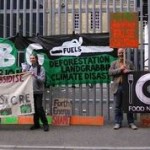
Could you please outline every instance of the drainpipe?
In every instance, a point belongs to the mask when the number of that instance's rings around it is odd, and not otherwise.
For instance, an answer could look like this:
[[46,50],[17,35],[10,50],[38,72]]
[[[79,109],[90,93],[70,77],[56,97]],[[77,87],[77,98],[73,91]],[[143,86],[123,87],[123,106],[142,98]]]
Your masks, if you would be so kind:
[[149,57],[148,62],[148,70],[150,70],[150,1],[148,0],[148,59]]

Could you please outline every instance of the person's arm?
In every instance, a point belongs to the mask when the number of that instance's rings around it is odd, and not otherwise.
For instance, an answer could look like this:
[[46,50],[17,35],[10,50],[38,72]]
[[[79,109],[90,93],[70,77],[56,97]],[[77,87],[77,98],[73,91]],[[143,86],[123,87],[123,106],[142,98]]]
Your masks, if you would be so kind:
[[116,65],[116,60],[114,63],[113,61],[109,69],[109,75],[112,76],[116,76],[122,74],[122,68],[117,68]]
[[45,81],[45,71],[44,67],[41,66],[40,73],[41,74],[37,75],[37,80],[43,82]]
[[44,82],[45,80],[45,71],[44,67],[41,66],[39,75],[36,76],[36,79],[41,82]]
[[124,73],[128,73],[135,70],[135,68],[134,64],[130,61],[126,61],[126,67],[124,71],[122,72]]

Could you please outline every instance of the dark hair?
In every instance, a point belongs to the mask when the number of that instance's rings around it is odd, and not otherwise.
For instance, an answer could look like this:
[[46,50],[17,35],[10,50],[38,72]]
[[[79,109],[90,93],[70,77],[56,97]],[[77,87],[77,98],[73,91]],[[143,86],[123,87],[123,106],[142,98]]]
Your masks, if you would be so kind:
[[36,59],[38,64],[38,55],[37,54],[33,52],[30,56],[34,56]]
[[37,62],[37,75],[39,75],[41,70],[41,66],[38,61],[38,55],[37,54],[33,52],[30,56],[34,56],[36,58]]

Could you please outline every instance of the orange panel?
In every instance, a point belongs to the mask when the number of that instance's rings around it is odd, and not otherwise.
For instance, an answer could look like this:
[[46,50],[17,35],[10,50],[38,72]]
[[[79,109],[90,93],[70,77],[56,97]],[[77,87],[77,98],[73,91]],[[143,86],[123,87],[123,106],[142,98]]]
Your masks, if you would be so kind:
[[33,116],[19,116],[18,119],[18,124],[33,124]]
[[96,117],[92,116],[71,116],[70,124],[73,125],[104,125],[104,117],[100,116],[94,116]]
[[121,48],[138,48],[139,44],[139,40],[138,29],[139,29],[138,24],[138,13],[136,12],[119,12],[115,13],[113,12],[111,13],[110,14],[110,47],[115,48]]
[[140,123],[141,127],[150,127],[150,114],[148,113],[144,113],[140,115]]

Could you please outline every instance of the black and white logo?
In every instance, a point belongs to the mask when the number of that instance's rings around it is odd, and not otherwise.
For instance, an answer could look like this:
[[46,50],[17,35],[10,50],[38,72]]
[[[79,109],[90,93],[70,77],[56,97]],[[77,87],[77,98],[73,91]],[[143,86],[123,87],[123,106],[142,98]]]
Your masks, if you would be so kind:
[[79,56],[83,53],[95,53],[102,52],[100,53],[105,52],[111,52],[114,50],[108,46],[85,46],[81,45],[83,44],[83,38],[81,37],[79,37],[79,40],[76,39],[72,39],[74,40],[64,42],[63,44],[57,47],[53,47],[50,51],[50,55],[53,56]]
[[150,105],[150,73],[148,73],[144,75],[139,78],[135,86],[135,91],[137,96],[140,101],[146,104]]

